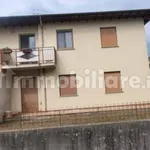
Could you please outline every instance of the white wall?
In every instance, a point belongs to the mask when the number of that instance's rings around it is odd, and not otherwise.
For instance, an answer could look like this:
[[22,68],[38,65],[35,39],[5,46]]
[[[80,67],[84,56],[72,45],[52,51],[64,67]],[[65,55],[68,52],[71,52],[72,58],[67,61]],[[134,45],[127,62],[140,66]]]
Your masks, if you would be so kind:
[[4,28],[6,27],[0,27],[0,48],[3,48],[8,47],[12,49],[18,49],[19,47],[19,34],[35,34],[36,40],[36,44],[38,47],[38,27],[36,26],[25,26],[21,27],[10,27]]
[[[99,71],[99,69],[103,69],[105,71],[121,71],[122,75],[127,77],[136,76],[140,77],[141,81],[141,84],[145,84],[147,76],[149,73],[146,44],[144,27],[143,20],[139,19],[135,19],[131,20],[122,20],[98,21],[78,22],[56,23],[54,24],[50,23],[44,25],[44,47],[55,46],[57,49],[56,30],[61,29],[73,29],[73,33],[74,45],[75,50],[57,51],[57,65],[56,70],[46,69],[46,77],[50,76],[57,77],[62,74],[69,74],[73,69],[77,76],[85,77],[84,70],[88,69],[92,71]],[[87,89],[83,87],[78,88],[78,96],[74,97],[60,97],[59,93],[59,89],[57,86],[53,89],[48,86],[47,93],[47,104],[45,103],[44,90],[42,87],[38,90],[39,104],[39,110],[45,110],[46,105],[49,110],[54,109],[58,109],[80,107],[85,107],[98,106],[108,104],[119,104],[129,102],[148,101],[150,96],[149,89],[133,89],[126,83],[122,93],[110,94],[105,94],[105,89],[103,88]],[[38,28],[29,26],[30,27],[18,27],[14,29],[6,28],[0,28],[0,42],[1,40],[0,47],[2,48],[7,46],[11,48],[18,48],[19,45],[18,40],[18,34],[29,33],[36,33],[36,45],[40,47],[41,43],[40,32],[38,32]],[[114,48],[101,48],[100,27],[113,27],[117,27],[118,47]],[[21,101],[20,88],[17,89],[13,89],[11,97],[13,111],[21,111]],[[55,82],[51,84],[56,84]],[[43,76],[41,71],[40,75],[41,74]],[[102,75],[103,78],[103,72]]]
[[[145,84],[147,75],[149,74],[146,45],[145,34],[143,20],[137,19],[132,20],[106,21],[101,21],[93,22],[95,21],[83,22],[45,24],[44,29],[45,46],[56,46],[56,30],[61,29],[73,29],[73,33],[74,45],[75,50],[57,51],[57,57],[58,63],[55,71],[51,72],[48,68],[47,71],[47,76],[53,76],[57,77],[61,74],[68,74],[72,70],[74,70],[77,76],[85,77],[84,70],[87,69],[98,72],[99,69],[103,69],[105,71],[121,71],[122,75],[127,77],[136,76],[140,77],[141,81],[141,84]],[[148,101],[150,96],[149,89],[133,89],[126,83],[122,93],[114,94],[105,94],[105,88],[87,89],[83,87],[78,89],[78,96],[74,97],[59,97],[59,88],[57,87],[54,89],[49,88],[47,94],[47,105],[49,110],[52,109],[70,108],[79,107],[86,107],[97,106],[114,103],[119,104],[129,102]],[[117,27],[117,31],[118,45],[120,47],[114,48],[101,48],[100,35],[100,27],[113,27]]]

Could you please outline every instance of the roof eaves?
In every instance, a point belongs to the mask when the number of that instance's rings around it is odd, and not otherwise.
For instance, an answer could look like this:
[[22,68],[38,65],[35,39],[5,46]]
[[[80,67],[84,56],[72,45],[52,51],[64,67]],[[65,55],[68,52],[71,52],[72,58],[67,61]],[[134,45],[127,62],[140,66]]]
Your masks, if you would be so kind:
[[94,12],[77,13],[63,14],[47,14],[23,16],[18,16],[4,17],[0,17],[0,25],[7,26],[25,25],[34,24],[38,24],[39,22],[39,17],[40,15],[43,21],[44,22],[56,22],[73,21],[91,20],[102,19],[100,20],[107,19],[122,19],[120,18],[126,19],[131,18],[135,18],[139,17],[144,19],[144,23],[146,24],[150,19],[150,9],[141,9],[139,10],[130,10],[112,11]]

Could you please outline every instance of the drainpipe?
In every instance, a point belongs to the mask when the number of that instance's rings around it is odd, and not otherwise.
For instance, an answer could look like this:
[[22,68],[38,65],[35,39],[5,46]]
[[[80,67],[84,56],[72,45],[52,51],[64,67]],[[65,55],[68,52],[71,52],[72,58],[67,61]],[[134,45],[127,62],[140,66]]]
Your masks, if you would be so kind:
[[41,36],[42,40],[42,47],[44,47],[44,35],[43,26],[42,17],[40,15],[39,17],[41,30],[41,34],[42,38]]
[[[46,76],[46,70],[44,69],[42,69],[43,78],[44,82],[43,81],[44,87],[44,91],[45,105],[45,111],[47,111],[47,96],[46,83],[46,79],[45,74]],[[41,35],[42,45],[41,43],[43,49],[44,45],[44,32],[43,25],[42,18],[40,15],[39,17],[41,30]],[[43,55],[43,52],[42,53]]]

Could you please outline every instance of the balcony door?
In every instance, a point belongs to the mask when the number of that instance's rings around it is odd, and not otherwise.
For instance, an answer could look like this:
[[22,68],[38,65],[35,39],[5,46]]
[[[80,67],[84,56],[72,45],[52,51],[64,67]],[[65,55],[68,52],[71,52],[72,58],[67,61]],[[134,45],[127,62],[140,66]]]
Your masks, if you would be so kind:
[[39,60],[39,54],[38,50],[35,49],[35,35],[33,34],[29,34],[31,35],[20,35],[20,50],[17,54],[17,63],[20,64],[34,64],[38,62]]
[[33,34],[29,34],[31,35],[20,35],[20,47],[21,49],[25,49],[28,48],[33,50],[34,47],[35,49],[35,35]]
[[37,112],[38,110],[38,90],[36,84],[37,83],[36,78],[32,77],[27,77],[29,78],[22,78],[21,83],[21,90],[22,106],[22,112],[25,113],[30,113]]

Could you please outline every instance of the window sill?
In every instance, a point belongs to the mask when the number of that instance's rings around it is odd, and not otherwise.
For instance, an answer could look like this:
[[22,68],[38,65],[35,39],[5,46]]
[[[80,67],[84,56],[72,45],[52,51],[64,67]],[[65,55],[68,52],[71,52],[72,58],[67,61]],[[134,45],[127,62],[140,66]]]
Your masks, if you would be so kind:
[[119,46],[109,46],[107,47],[100,47],[103,48],[119,48]]
[[121,94],[125,92],[121,91],[119,92],[108,92],[104,94]]
[[67,97],[65,98],[69,97],[67,98],[72,97],[77,97],[79,95],[65,95],[67,96],[63,95],[65,96],[60,96],[60,98],[64,98]]
[[56,50],[60,51],[64,51],[67,50],[65,51],[70,50],[76,50],[73,48],[61,48]]

